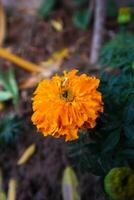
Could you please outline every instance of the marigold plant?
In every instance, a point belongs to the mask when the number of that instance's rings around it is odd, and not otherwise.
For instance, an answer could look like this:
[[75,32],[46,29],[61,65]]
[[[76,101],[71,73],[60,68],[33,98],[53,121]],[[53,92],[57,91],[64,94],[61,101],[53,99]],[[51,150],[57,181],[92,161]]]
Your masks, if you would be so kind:
[[51,135],[57,137],[64,136],[67,142],[68,141],[74,140],[78,138],[78,130],[83,127],[94,128],[96,124],[96,120],[99,114],[99,113],[103,111],[102,101],[102,97],[101,93],[97,89],[99,85],[100,80],[94,77],[90,77],[85,74],[78,76],[77,74],[77,70],[73,70],[69,72],[64,72],[63,76],[56,75],[49,80],[44,80],[40,82],[37,88],[34,93],[33,102],[33,110],[34,112],[32,118],[33,123],[37,126],[38,131],[40,131],[46,136]]

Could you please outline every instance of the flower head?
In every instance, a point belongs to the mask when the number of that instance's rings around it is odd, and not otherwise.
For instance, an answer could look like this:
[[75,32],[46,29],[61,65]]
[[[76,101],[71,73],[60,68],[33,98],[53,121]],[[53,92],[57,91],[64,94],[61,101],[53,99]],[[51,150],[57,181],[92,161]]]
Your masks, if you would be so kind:
[[128,167],[121,167],[119,168],[114,168],[107,174],[105,178],[104,183],[105,190],[113,200],[133,200],[134,198],[134,171]]
[[79,128],[81,128],[86,124],[89,128],[93,128],[96,124],[96,120],[99,114],[103,110],[102,105],[102,98],[101,93],[96,90],[98,88],[100,80],[93,77],[88,77],[85,73],[79,76],[76,74],[78,70],[73,70],[69,72],[64,72],[63,76],[56,75],[52,79],[48,80],[44,80],[40,82],[34,94],[33,101],[33,110],[34,112],[32,118],[33,123],[37,126],[37,129],[42,132],[46,136],[51,135],[55,137],[65,136],[66,141],[70,141],[78,138],[78,132]]

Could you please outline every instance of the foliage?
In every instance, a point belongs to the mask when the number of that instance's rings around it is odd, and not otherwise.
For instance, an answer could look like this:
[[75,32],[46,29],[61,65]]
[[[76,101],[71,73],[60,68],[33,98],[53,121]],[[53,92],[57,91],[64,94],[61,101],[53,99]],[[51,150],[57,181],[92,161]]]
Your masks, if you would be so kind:
[[122,7],[119,9],[118,18],[117,20],[119,24],[128,24],[131,20],[131,11],[130,7]]
[[117,3],[113,0],[108,0],[107,7],[107,16],[109,17],[113,17],[111,18],[116,17],[117,17],[118,12],[118,8]]
[[121,32],[114,37],[116,38],[114,38],[103,47],[100,54],[100,58],[99,61],[102,66],[106,67],[117,68],[121,68],[124,70],[128,70],[132,68],[132,63],[134,60],[134,36],[131,34],[127,32]]
[[[73,19],[74,25],[77,25],[75,26],[82,29],[86,29],[90,21],[91,15],[91,11],[90,13],[89,9],[79,9],[81,10],[75,11],[74,11],[73,15]],[[56,0],[46,0],[45,2],[44,0],[39,10],[39,15],[45,18],[49,16],[49,15],[57,4],[59,2]],[[85,7],[85,5],[89,2],[86,0],[73,0],[72,4],[77,6],[83,6],[83,8]]]
[[43,2],[39,10],[39,15],[43,17],[48,17],[48,16],[53,9],[56,3],[56,0],[47,0],[43,1]]
[[0,91],[0,101],[6,101],[10,99],[14,100],[13,101],[13,103],[16,107],[18,103],[18,96],[19,96],[18,92],[18,88],[15,77],[14,71],[12,69],[8,69],[10,70],[4,72],[0,72],[0,82],[2,85],[4,89],[4,91]]
[[22,119],[20,119],[16,116],[11,115],[7,116],[6,116],[2,118],[1,117],[0,124],[0,145],[2,145],[11,144],[15,142],[21,134],[22,132]]
[[104,176],[110,169],[117,166],[121,166],[134,165],[133,161],[134,153],[134,118],[134,78],[133,74],[127,74],[123,73],[119,75],[114,75],[111,77],[106,73],[102,75],[100,88],[99,88],[103,95],[104,107],[104,112],[98,120],[97,126],[93,129],[88,131],[89,134],[82,132],[80,139],[70,143],[68,146],[69,148],[69,152],[70,156],[74,162],[79,167],[84,171],[87,170],[95,174],[100,176]]
[[82,29],[86,29],[88,27],[91,17],[91,11],[90,13],[89,9],[84,9],[82,10],[81,8],[81,10],[74,12],[73,18],[73,22],[75,26]]
[[82,6],[88,3],[90,1],[86,0],[73,0],[74,4],[81,6]]

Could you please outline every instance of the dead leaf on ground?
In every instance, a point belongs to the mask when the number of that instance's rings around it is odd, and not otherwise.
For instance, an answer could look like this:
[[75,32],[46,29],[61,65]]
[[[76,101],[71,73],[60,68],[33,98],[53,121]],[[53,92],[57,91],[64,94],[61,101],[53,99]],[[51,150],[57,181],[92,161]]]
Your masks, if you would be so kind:
[[59,70],[60,67],[63,62],[63,60],[69,56],[70,49],[66,48],[63,49],[59,51],[54,52],[48,59],[48,60],[40,62],[39,65],[43,69],[41,73],[35,74],[31,74],[31,76],[26,79],[22,80],[19,84],[19,88],[22,89],[26,89],[34,87],[38,82],[44,78],[48,78],[54,73]]
[[63,30],[63,22],[60,20],[51,20],[50,22],[52,27],[57,31],[60,32],[64,31]]
[[17,181],[14,179],[12,177],[9,181],[9,185],[8,188],[9,186],[8,191],[7,200],[15,200],[16,198],[16,193],[17,185]]
[[5,106],[3,102],[0,102],[0,111],[4,110]]
[[37,145],[33,144],[31,145],[25,150],[23,154],[20,158],[17,163],[17,165],[21,165],[26,163],[31,157],[35,152],[36,148],[36,146]]
[[64,59],[68,57],[69,55],[69,49],[67,48],[65,48],[59,51],[54,52],[48,60],[40,62],[39,64],[43,67],[46,68],[55,68],[55,70],[59,70],[60,67]]
[[63,200],[79,200],[81,199],[79,194],[78,191],[78,187],[79,183],[75,172],[69,165],[68,167],[66,167],[63,173],[62,184],[62,194]]
[[21,89],[28,89],[34,87],[42,78],[41,74],[32,74],[31,76],[26,79],[25,79],[21,81],[20,80],[19,87]]

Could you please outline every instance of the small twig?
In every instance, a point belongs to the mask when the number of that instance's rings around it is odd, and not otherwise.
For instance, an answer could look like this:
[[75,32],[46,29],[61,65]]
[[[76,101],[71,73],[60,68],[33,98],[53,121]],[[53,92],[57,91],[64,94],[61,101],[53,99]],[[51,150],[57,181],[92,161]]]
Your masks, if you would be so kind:
[[1,57],[8,60],[9,61],[10,61],[22,68],[28,71],[33,72],[41,72],[43,69],[37,65],[25,60],[24,59],[17,56],[11,53],[3,48],[0,48],[0,57]]
[[93,35],[91,47],[90,62],[90,64],[94,65],[95,64],[96,64],[98,60],[99,54],[103,39],[103,32],[105,19],[106,13],[106,0],[95,0],[95,11],[94,16],[95,14],[95,19],[93,31]]
[[0,45],[1,47],[5,39],[6,33],[6,18],[5,11],[2,5],[1,0],[0,3]]

